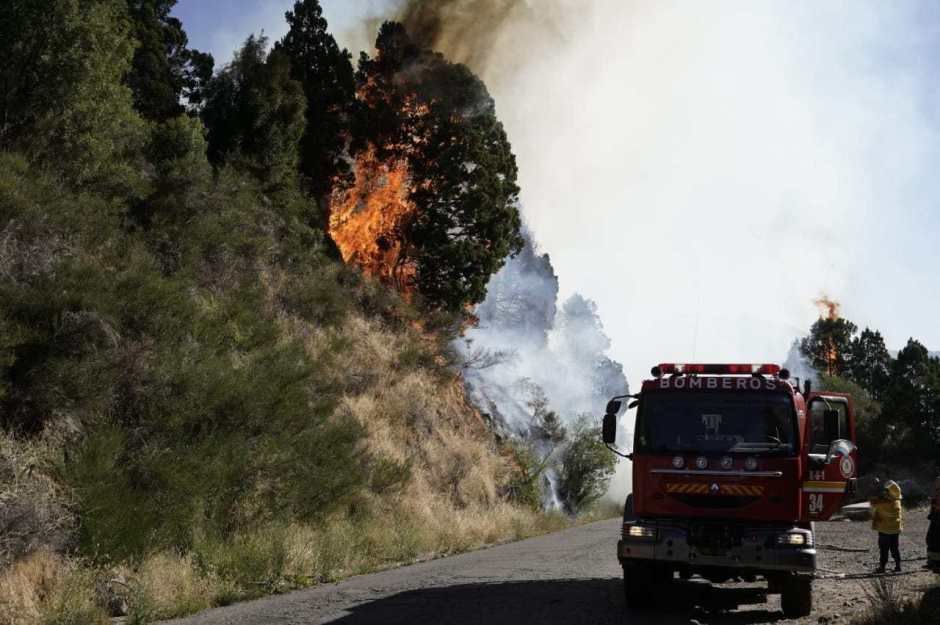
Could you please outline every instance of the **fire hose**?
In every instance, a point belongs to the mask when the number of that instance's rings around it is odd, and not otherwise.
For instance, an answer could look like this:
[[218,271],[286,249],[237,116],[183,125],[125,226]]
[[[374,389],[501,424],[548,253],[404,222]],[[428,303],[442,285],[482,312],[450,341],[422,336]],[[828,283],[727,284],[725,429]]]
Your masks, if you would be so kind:
[[853,574],[819,568],[817,570],[823,572],[823,574],[816,574],[813,579],[822,580],[838,580],[842,581],[898,577],[917,574],[928,571],[926,569],[922,569],[910,571],[878,573],[877,572],[867,573],[857,573]]
[[[872,551],[871,549],[848,548],[831,545],[820,544],[816,546],[817,550],[842,552],[851,553],[868,553]],[[901,562],[906,562],[927,561],[926,555],[921,557],[907,558],[903,558]]]
[[[870,579],[885,577],[887,578],[915,574],[924,570],[919,570],[899,572],[871,573],[848,573],[828,569],[818,568],[817,570],[824,574],[817,574],[814,579],[835,580],[847,580]],[[851,553],[869,553],[871,549],[841,547],[833,545],[820,544],[816,546],[817,550]],[[902,558],[902,562],[912,562],[925,561],[928,559],[925,557]]]

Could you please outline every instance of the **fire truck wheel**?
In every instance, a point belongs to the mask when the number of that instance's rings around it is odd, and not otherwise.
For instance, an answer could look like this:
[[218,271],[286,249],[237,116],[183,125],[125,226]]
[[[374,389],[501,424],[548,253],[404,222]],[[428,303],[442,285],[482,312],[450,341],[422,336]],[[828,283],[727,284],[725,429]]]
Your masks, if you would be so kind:
[[648,566],[635,562],[624,564],[623,569],[624,575],[623,579],[625,604],[630,608],[641,609],[651,607],[653,602],[653,588],[650,582],[652,572]]
[[787,618],[799,618],[807,616],[812,612],[812,584],[810,579],[798,578],[794,577],[787,581],[783,589],[782,598],[782,607],[784,614]]

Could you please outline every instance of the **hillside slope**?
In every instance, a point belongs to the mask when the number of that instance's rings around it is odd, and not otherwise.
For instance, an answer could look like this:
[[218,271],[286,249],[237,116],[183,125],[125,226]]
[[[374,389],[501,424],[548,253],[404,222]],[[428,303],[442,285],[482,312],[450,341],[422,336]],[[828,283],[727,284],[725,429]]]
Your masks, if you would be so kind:
[[[29,623],[84,610],[90,619],[118,596],[128,600],[132,615],[147,620],[404,562],[528,535],[558,522],[511,500],[512,485],[520,470],[510,449],[502,449],[466,397],[452,366],[448,331],[417,324],[418,312],[384,287],[366,280],[303,243],[315,233],[284,216],[284,205],[223,175],[181,201],[191,209],[185,229],[143,237],[122,227],[120,211],[99,197],[72,193],[16,156],[3,156],[0,171],[0,210],[3,220],[4,353],[11,364],[5,383],[0,475],[3,574],[0,623]],[[183,259],[175,273],[161,270],[168,258]]]

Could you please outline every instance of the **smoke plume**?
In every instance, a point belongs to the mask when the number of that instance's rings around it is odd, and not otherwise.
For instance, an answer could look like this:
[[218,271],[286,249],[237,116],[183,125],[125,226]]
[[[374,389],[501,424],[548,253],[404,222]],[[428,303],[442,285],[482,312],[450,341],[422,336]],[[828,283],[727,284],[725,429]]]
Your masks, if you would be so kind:
[[[424,42],[469,67],[486,81],[517,156],[525,216],[541,246],[552,253],[563,297],[576,290],[598,303],[616,356],[634,383],[657,361],[771,361],[818,317],[812,302],[821,289],[843,302],[843,314],[884,331],[889,344],[904,341],[911,326],[930,339],[929,303],[921,285],[937,283],[928,270],[937,263],[929,238],[936,213],[928,205],[937,180],[930,172],[939,150],[935,90],[929,89],[936,66],[924,52],[936,40],[928,26],[937,11],[916,3],[804,4],[730,1],[719,6],[704,3],[603,0],[401,0],[397,14],[423,33]],[[891,305],[914,298],[921,306]],[[887,207],[900,207],[901,215],[887,215]]]
[[[629,392],[622,365],[606,356],[611,345],[594,302],[575,292],[559,303],[559,281],[548,255],[539,253],[532,234],[527,231],[525,249],[490,280],[487,298],[476,310],[480,326],[468,332],[459,347],[469,365],[464,376],[473,401],[492,417],[495,428],[534,444],[543,455],[551,452],[541,421],[545,413],[557,414],[568,428],[586,415],[596,421],[610,397]],[[450,61],[465,64],[487,82],[505,86],[524,71],[528,55],[505,54],[507,49],[519,49],[508,40],[562,45],[562,16],[575,6],[568,0],[541,3],[536,9],[529,0],[406,0],[397,17],[420,46],[441,52]],[[628,488],[629,470],[622,462],[614,479],[613,498],[620,501]],[[547,470],[546,506],[560,507],[554,484],[555,477],[551,469]],[[618,441],[628,441],[628,431],[618,432]],[[531,206],[531,210],[541,213],[541,207]],[[540,54],[534,46],[528,53]]]
[[520,17],[522,13],[531,14],[533,10],[522,0],[410,0],[402,9],[400,19],[417,43],[422,47],[436,50],[445,54],[450,61],[464,64],[476,70],[486,67],[491,59],[495,43],[505,24]]
[[[475,310],[480,323],[456,343],[465,363],[464,378],[472,400],[490,418],[494,428],[506,436],[529,441],[543,460],[560,441],[553,438],[551,428],[556,415],[562,427],[572,428],[584,416],[594,422],[609,397],[629,392],[622,366],[605,355],[610,346],[594,303],[575,293],[559,306],[557,277],[548,255],[539,253],[530,235],[525,233],[526,244],[522,252],[510,260],[489,282],[487,299]],[[546,471],[545,502],[549,508],[561,508],[555,485],[556,475],[551,468]],[[622,432],[618,438],[625,441],[628,433]]]

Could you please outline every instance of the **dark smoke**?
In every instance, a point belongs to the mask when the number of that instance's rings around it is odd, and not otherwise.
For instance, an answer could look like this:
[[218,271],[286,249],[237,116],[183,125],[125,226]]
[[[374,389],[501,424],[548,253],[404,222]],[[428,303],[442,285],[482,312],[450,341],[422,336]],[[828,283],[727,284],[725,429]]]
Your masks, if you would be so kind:
[[521,56],[517,58],[496,58],[498,43],[503,37],[512,37],[519,45],[510,47],[523,52],[526,47],[522,40],[535,28],[544,36],[546,32],[561,38],[560,13],[555,9],[556,2],[542,2],[537,11],[528,0],[407,0],[397,17],[420,46],[443,53],[450,61],[463,64],[485,79],[489,79],[494,66],[499,65],[503,74],[512,75],[525,59]]
[[462,63],[477,70],[486,67],[496,39],[504,26],[518,11],[530,11],[523,0],[410,0],[402,10],[401,21],[419,46],[436,50],[445,54],[451,61]]

